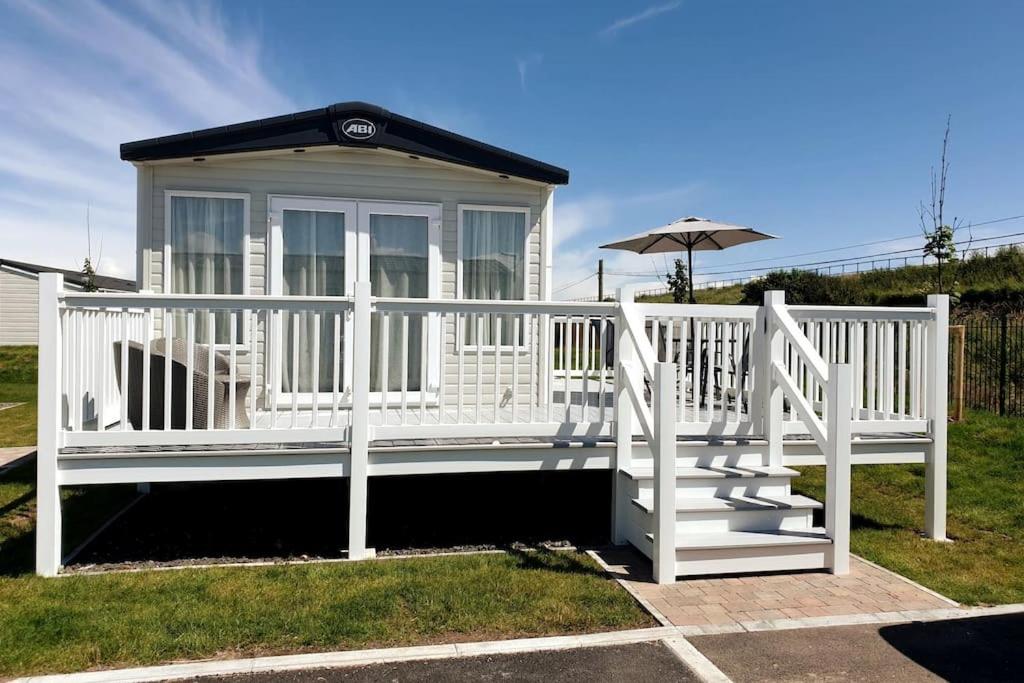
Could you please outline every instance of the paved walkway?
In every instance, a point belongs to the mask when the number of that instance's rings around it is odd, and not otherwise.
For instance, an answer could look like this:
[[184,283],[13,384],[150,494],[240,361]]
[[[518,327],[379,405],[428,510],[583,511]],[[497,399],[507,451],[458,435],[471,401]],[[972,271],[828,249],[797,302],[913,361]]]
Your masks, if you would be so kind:
[[950,608],[955,603],[930,593],[895,575],[851,556],[851,574],[838,577],[824,571],[781,573],[767,575],[688,579],[669,585],[660,586],[651,582],[651,562],[631,548],[614,548],[597,554],[628,587],[673,626],[693,627],[693,633],[750,630],[759,622]]

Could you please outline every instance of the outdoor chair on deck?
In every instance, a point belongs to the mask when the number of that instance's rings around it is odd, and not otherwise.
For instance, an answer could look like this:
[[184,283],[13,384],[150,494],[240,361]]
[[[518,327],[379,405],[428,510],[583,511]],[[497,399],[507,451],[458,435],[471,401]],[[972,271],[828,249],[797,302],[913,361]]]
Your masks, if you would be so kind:
[[[213,415],[213,429],[230,428],[230,366],[228,358],[203,344],[194,344],[192,368],[192,398],[193,404],[192,429],[207,429],[210,410]],[[165,337],[151,342],[150,375],[150,429],[164,430],[164,391],[165,363],[171,362],[171,429],[186,429],[187,352],[185,339],[172,339],[170,361],[167,356]],[[133,429],[142,430],[143,393],[143,345],[136,342],[128,342],[128,419]],[[250,379],[235,377],[235,428],[249,427],[246,399],[251,385]],[[113,346],[114,364],[118,386],[123,392],[125,383],[121,375],[121,342],[115,342]],[[214,376],[208,377],[209,355],[213,352]],[[209,405],[209,389],[213,381],[213,406]]]

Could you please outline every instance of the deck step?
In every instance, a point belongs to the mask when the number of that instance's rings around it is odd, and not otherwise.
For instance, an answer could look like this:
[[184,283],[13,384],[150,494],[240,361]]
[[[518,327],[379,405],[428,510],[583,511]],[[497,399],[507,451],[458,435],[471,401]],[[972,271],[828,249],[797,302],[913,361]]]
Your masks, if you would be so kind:
[[[736,478],[778,477],[796,477],[800,475],[798,471],[786,467],[776,466],[709,466],[705,467],[676,467],[676,479],[713,479]],[[654,475],[653,468],[646,467],[619,470],[626,476],[634,480],[646,480],[653,479]]]
[[[675,507],[675,512],[723,512],[757,510],[780,510],[819,509],[823,507],[821,503],[811,498],[800,495],[791,495],[787,496],[768,496],[762,497],[740,496],[725,498],[718,497],[708,498],[677,497]],[[633,504],[648,514],[654,513],[654,499],[647,498],[632,499]]]
[[[831,540],[827,536],[825,529],[818,527],[799,531],[778,530],[766,531],[737,531],[703,534],[688,534],[676,537],[676,547],[677,551],[716,550],[767,547],[796,546],[831,544]],[[647,540],[653,543],[653,534],[646,534]]]

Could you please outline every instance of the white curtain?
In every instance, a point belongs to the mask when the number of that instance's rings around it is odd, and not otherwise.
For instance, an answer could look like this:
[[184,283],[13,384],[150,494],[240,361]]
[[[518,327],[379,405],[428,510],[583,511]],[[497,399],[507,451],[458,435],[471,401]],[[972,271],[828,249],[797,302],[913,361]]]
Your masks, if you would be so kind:
[[[372,294],[376,296],[424,298],[428,296],[429,235],[427,218],[423,216],[407,216],[371,214],[369,227],[370,247],[370,278]],[[408,332],[408,390],[420,391],[422,371],[424,367],[421,349],[424,329],[421,315],[409,315]],[[389,318],[387,387],[389,391],[401,390],[402,318],[396,313]],[[371,391],[381,391],[381,315],[374,315],[371,325]]]
[[[294,210],[284,210],[282,225],[283,294],[287,296],[343,296],[345,292],[345,217],[343,213]],[[293,333],[293,319],[290,313],[283,322],[283,352],[282,392],[313,392],[313,342],[315,331],[314,313],[300,312],[299,317],[299,333],[296,339]],[[335,339],[333,314],[321,313],[319,340],[319,378],[316,391],[327,393],[333,391],[333,360],[335,347],[341,353],[343,338]],[[298,371],[292,364],[293,346],[298,343]]]
[[[171,233],[170,237],[171,255],[170,291],[176,293],[199,294],[243,294],[244,200],[231,198],[172,196],[171,201]],[[208,315],[196,313],[195,322],[195,340],[200,343],[209,343]],[[229,342],[228,313],[217,313],[215,343]],[[185,337],[186,329],[184,315],[176,316],[175,327],[176,335]]]
[[[462,297],[469,299],[502,300],[522,300],[524,295],[526,218],[523,212],[466,210],[462,214]],[[484,320],[482,345],[494,345],[496,337],[496,321],[499,316],[502,320],[501,344],[512,344],[512,316],[487,315]],[[471,315],[466,322],[466,344],[477,345],[478,321]]]

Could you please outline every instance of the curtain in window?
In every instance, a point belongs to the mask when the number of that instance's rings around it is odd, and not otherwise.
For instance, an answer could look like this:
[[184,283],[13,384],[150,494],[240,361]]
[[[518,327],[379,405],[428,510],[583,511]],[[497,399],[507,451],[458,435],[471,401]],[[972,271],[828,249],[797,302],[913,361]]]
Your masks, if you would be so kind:
[[[283,280],[282,293],[287,296],[343,296],[345,291],[345,217],[343,213],[296,210],[285,209],[282,218],[282,269]],[[297,338],[293,333],[293,317],[290,313],[282,323],[283,345],[282,392],[313,393],[313,342],[315,331],[314,315],[309,312],[300,312],[299,317],[299,332]],[[343,338],[335,340],[333,314],[321,313],[319,349],[319,371],[318,392],[329,393],[333,391],[333,360],[335,346],[342,348]],[[296,373],[292,363],[294,344],[298,344],[298,364]]]
[[[244,200],[234,198],[192,197],[172,196],[171,201],[170,239],[171,255],[170,291],[176,293],[199,294],[243,294]],[[198,311],[195,318],[195,340],[200,343],[209,343],[208,315]],[[229,343],[229,313],[217,313],[215,343]],[[184,313],[175,316],[175,335],[184,337],[186,333]]]
[[[370,255],[369,259],[371,291],[374,296],[423,298],[428,296],[429,238],[428,219],[423,216],[408,216],[371,214],[369,223]],[[421,348],[424,333],[422,316],[408,315],[408,391],[419,391],[422,385],[422,373],[424,366]],[[394,313],[389,320],[387,389],[391,391],[401,391],[402,331],[402,316]],[[381,391],[381,314],[372,316],[371,329],[371,391]]]
[[[524,212],[472,210],[464,210],[462,216],[462,297],[470,299],[501,300],[520,300],[524,297],[526,216]],[[494,345],[496,337],[496,319],[502,318],[501,344],[512,344],[512,315],[485,315],[483,326],[483,338],[478,340],[478,320],[473,316],[467,316],[465,338],[467,344]]]

